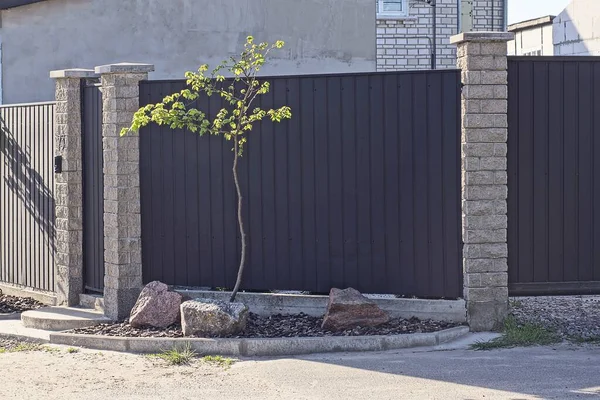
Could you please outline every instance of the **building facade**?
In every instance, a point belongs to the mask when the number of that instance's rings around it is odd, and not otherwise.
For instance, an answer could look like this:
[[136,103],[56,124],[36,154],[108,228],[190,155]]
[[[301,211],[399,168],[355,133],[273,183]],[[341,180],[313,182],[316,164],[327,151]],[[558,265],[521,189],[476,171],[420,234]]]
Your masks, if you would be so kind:
[[3,104],[50,100],[54,93],[54,83],[47,77],[50,70],[93,66],[125,61],[154,63],[157,72],[150,75],[152,79],[175,79],[205,63],[215,65],[224,59],[239,52],[246,36],[253,35],[260,41],[285,40],[285,51],[274,53],[272,62],[261,71],[266,75],[284,75],[378,71],[431,68],[434,38],[434,5],[437,16],[435,20],[436,68],[456,68],[456,49],[449,42],[449,37],[463,31],[503,31],[505,26],[505,0],[223,0],[218,2],[205,0],[0,0],[1,27],[0,32],[0,100]]
[[514,33],[514,39],[508,42],[508,55],[515,56],[551,56],[554,54],[553,33],[553,26],[554,16],[546,16],[539,18],[510,25],[507,30]]
[[515,33],[515,40],[509,42],[508,47],[509,55],[555,56],[587,56],[600,55],[600,1],[594,0],[572,0],[566,8],[557,16],[547,16],[510,25],[508,30]]
[[378,5],[377,10],[377,67],[379,71],[408,69],[426,69],[432,66],[434,24],[432,3],[436,5],[436,68],[456,68],[456,46],[450,44],[449,38],[457,33],[472,31],[506,31],[506,0],[405,0],[376,0]]
[[600,1],[594,0],[574,0],[553,20],[553,34],[554,54],[562,56],[572,55],[581,56],[600,55]]
[[48,78],[48,71],[68,68],[87,67],[127,61],[153,63],[157,72],[150,74],[150,79],[181,79],[186,71],[195,70],[203,63],[215,66],[227,57],[240,53],[246,36],[253,35],[260,41],[284,40],[287,44],[282,51],[274,52],[272,60],[262,71],[266,75],[274,74],[291,75],[298,74],[375,71],[376,57],[374,38],[375,26],[373,0],[219,0],[46,0],[3,10],[0,32],[2,43],[2,87],[4,104],[51,100],[54,94],[54,82]]

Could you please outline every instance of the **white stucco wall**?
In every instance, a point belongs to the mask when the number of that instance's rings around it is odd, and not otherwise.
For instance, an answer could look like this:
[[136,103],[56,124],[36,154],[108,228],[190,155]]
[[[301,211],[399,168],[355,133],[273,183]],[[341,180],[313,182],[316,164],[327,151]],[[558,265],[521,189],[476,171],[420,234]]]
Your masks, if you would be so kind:
[[54,83],[47,77],[50,70],[79,67],[88,68],[114,62],[142,62],[155,64],[156,72],[150,75],[151,79],[182,78],[185,71],[196,69],[202,63],[216,64],[228,56],[239,53],[246,36],[252,34],[260,41],[286,40],[287,46],[263,72],[267,75],[374,71],[376,60],[375,8],[372,0],[80,0],[50,0],[8,10],[1,12],[2,24],[0,32],[2,40],[2,76],[4,104],[48,100],[53,99]]
[[553,41],[553,27],[551,23],[550,25],[537,26],[520,30],[515,32],[515,39],[508,42],[508,55],[531,55],[532,52],[540,51],[542,53],[536,55],[549,56],[553,55],[554,50]]
[[554,55],[600,55],[600,0],[573,0],[564,11],[557,16],[554,21],[553,29]]

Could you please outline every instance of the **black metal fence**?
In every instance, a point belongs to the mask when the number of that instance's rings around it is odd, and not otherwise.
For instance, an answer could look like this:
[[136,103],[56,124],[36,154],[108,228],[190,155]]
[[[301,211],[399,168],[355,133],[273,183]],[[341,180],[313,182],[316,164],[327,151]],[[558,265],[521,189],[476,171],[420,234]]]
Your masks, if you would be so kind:
[[83,264],[84,284],[86,291],[103,292],[104,284],[104,228],[103,221],[104,205],[102,123],[103,114],[102,95],[99,85],[83,83],[82,90],[83,138]]
[[[290,121],[275,125],[267,122],[253,129],[240,168],[244,197],[245,220],[249,236],[249,258],[243,289],[280,289],[328,292],[331,287],[354,287],[363,292],[452,299],[462,295],[460,203],[460,74],[456,70],[270,78],[271,92],[260,100],[262,108],[290,105],[293,115]],[[236,219],[236,200],[231,172],[232,159],[231,144],[220,137],[201,137],[192,133],[153,125],[140,132],[140,157],[143,263],[144,281],[158,280],[175,285],[231,288],[236,278],[239,249]],[[140,87],[141,105],[155,102],[185,86],[184,81],[144,81]],[[220,98],[201,98],[198,106],[213,117],[222,105]]]
[[53,292],[55,287],[54,272],[55,235],[53,158],[54,154],[54,102],[0,106],[0,198],[0,282],[4,282]]
[[600,157],[600,58],[572,57],[509,57],[508,211],[509,271],[510,292],[514,294],[565,294],[600,293]]

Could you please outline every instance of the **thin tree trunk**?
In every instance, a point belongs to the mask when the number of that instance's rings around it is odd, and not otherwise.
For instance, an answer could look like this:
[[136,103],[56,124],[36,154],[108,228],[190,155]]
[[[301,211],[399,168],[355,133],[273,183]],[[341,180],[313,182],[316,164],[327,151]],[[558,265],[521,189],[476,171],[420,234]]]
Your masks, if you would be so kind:
[[234,302],[242,281],[245,264],[246,254],[246,234],[244,228],[242,214],[242,196],[237,169],[239,157],[239,151],[238,138],[234,136],[234,161],[232,170],[238,198],[238,205],[237,214],[240,234],[241,248],[241,255],[239,267],[236,282],[229,302]]

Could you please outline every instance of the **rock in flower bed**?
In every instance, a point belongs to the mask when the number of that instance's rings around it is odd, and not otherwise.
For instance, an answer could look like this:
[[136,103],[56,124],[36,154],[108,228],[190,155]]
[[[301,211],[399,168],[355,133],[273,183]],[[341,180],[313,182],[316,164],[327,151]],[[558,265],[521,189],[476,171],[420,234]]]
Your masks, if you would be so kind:
[[40,308],[45,306],[44,304],[33,299],[28,297],[18,297],[6,295],[2,295],[0,291],[0,314],[20,313],[26,311]]
[[[239,335],[226,336],[232,338],[265,338],[343,336],[382,335],[390,335],[434,332],[462,325],[460,324],[427,320],[423,321],[416,318],[407,319],[392,319],[387,323],[374,327],[360,327],[338,332],[327,331],[320,328],[324,318],[313,317],[304,314],[290,315],[277,315],[265,317],[250,313],[245,330]],[[177,324],[164,329],[156,328],[134,328],[127,322],[104,324],[73,330],[68,333],[100,335],[126,337],[166,337],[175,338],[184,337],[181,326]]]

